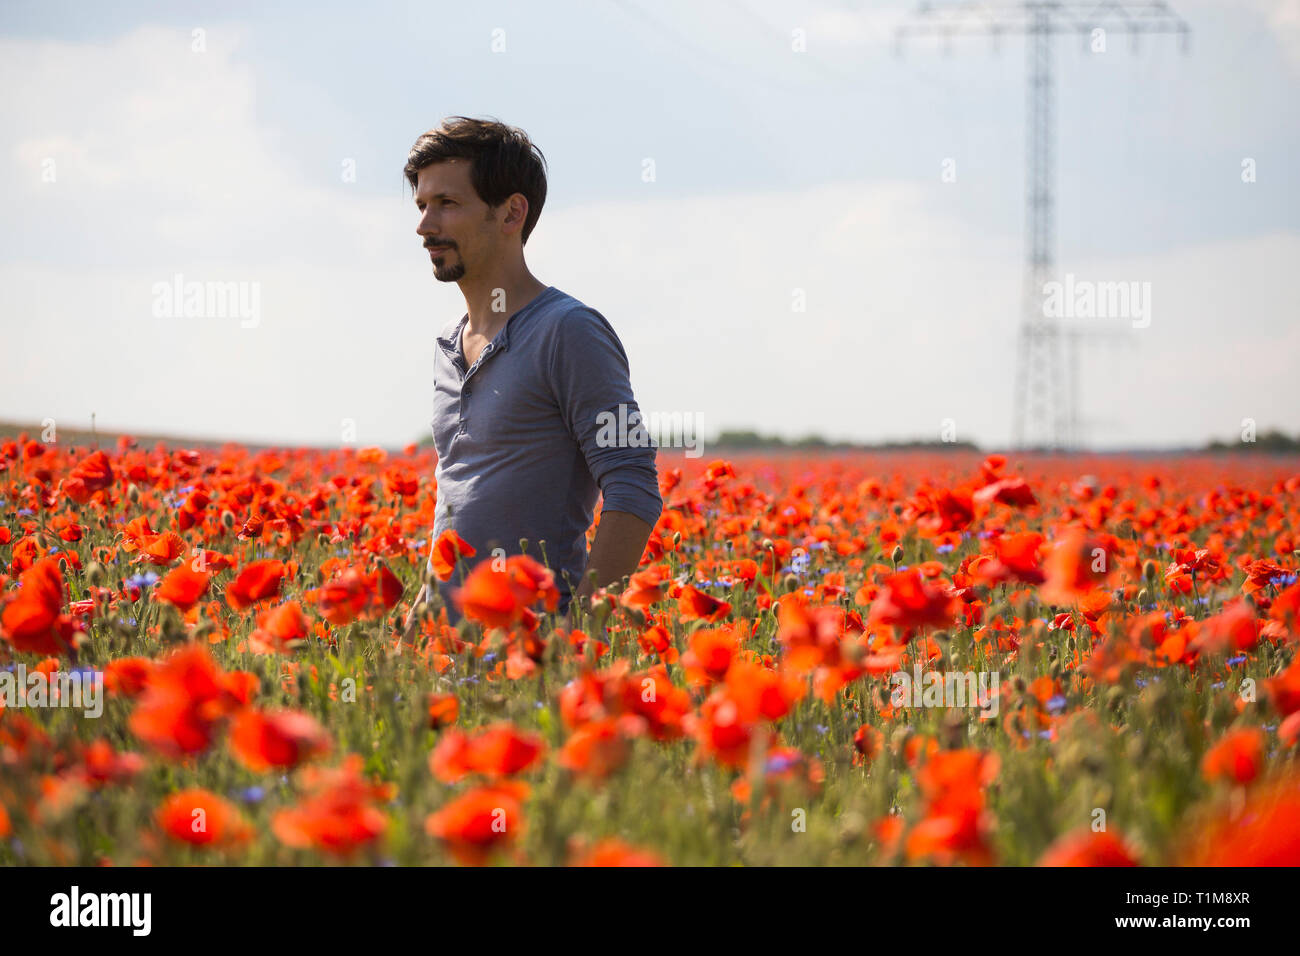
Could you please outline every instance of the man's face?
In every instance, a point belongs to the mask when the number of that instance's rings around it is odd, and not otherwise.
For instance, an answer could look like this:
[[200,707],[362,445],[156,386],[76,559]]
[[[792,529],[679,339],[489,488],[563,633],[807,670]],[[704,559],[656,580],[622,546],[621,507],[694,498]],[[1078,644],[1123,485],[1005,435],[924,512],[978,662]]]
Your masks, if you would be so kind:
[[469,272],[482,269],[500,254],[498,245],[502,237],[492,224],[496,221],[495,212],[477,195],[470,181],[470,164],[468,160],[451,159],[418,169],[415,200],[420,216],[417,232],[429,252],[436,279],[445,282],[458,281]]

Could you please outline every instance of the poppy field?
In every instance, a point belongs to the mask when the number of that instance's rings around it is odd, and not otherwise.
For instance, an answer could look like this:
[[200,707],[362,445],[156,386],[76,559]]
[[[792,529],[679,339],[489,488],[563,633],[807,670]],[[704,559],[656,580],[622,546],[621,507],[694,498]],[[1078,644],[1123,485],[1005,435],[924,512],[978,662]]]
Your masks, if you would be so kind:
[[[664,510],[634,576],[560,617],[551,572],[529,557],[474,554],[451,532],[431,543],[437,487],[430,450],[140,447],[124,438],[108,449],[48,444],[20,435],[0,439],[0,863],[7,865],[1042,865],[1294,865],[1300,863],[1300,581],[1300,460],[1260,455],[1121,457],[916,452],[806,456],[658,457]],[[465,618],[453,628],[437,603],[404,624],[425,573],[447,580],[459,564],[467,577],[453,595]]]

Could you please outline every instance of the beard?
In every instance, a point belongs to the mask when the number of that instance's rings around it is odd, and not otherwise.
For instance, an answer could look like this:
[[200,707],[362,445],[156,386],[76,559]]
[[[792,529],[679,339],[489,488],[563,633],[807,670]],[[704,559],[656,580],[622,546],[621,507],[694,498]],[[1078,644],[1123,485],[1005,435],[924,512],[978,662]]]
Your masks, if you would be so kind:
[[[465,275],[465,267],[457,248],[453,248],[444,253],[442,264],[432,263],[434,276],[438,281],[447,282],[456,282]],[[454,253],[458,261],[454,264],[448,264],[448,260]]]
[[453,265],[433,266],[433,272],[436,279],[443,282],[455,282],[462,278],[465,274],[465,268],[463,263],[459,262]]

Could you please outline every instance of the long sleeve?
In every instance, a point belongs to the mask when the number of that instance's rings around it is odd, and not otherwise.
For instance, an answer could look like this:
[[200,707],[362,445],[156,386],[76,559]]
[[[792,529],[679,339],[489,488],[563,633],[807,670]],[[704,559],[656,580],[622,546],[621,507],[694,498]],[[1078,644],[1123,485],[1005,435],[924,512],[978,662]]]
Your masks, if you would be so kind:
[[657,450],[640,417],[640,410],[631,388],[628,358],[614,329],[600,314],[588,308],[574,309],[559,320],[548,362],[553,393],[566,423],[603,495],[603,511],[626,511],[654,526],[663,510],[656,463]]

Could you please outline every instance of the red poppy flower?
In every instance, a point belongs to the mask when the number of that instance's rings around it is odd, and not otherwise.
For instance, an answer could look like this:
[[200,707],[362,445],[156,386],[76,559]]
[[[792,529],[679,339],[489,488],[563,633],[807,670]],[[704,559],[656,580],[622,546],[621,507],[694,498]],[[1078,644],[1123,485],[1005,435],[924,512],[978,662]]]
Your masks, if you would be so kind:
[[43,557],[21,574],[19,592],[9,600],[0,616],[0,635],[18,651],[46,655],[62,654],[72,648],[78,629],[73,619],[62,612],[65,593],[64,581],[56,557]]
[[457,557],[472,557],[477,553],[475,549],[461,538],[453,529],[447,529],[442,532],[434,543],[430,559],[431,565],[439,580],[448,581],[455,570]]
[[206,789],[191,788],[174,793],[165,799],[157,811],[156,819],[159,826],[167,836],[176,841],[198,846],[224,847],[247,842],[254,832],[230,802]]
[[242,672],[224,672],[215,664],[204,645],[192,644],[173,652],[151,668],[146,689],[128,720],[128,726],[135,735],[165,756],[179,757],[204,751],[209,747],[218,729],[227,717],[248,704],[258,681],[254,675]]
[[1126,845],[1120,836],[1108,831],[1095,832],[1087,828],[1060,837],[1046,850],[1038,862],[1039,867],[1130,867],[1140,865],[1135,855]]
[[209,574],[193,570],[189,564],[181,564],[166,575],[160,583],[154,593],[154,598],[174,605],[183,611],[188,611],[200,600],[207,591],[211,578]]
[[287,846],[302,849],[314,849],[344,858],[375,844],[387,830],[388,820],[376,802],[391,800],[397,790],[392,784],[372,784],[362,776],[362,757],[351,754],[336,768],[305,767],[298,772],[298,780],[308,794],[297,806],[277,812],[272,819],[272,829],[278,839]]
[[868,623],[890,625],[910,630],[928,627],[946,627],[952,625],[960,603],[946,588],[925,584],[916,568],[888,576],[883,583],[883,589],[870,608]]
[[575,867],[661,867],[665,865],[662,859],[653,852],[629,845],[616,838],[606,838],[597,843],[589,849],[575,849],[569,865]]
[[235,610],[242,610],[259,601],[279,594],[286,568],[283,562],[273,559],[252,562],[241,570],[234,581],[226,589],[226,600]]
[[1202,763],[1202,773],[1208,781],[1223,780],[1239,784],[1249,783],[1258,776],[1263,766],[1266,742],[1264,734],[1259,728],[1252,727],[1227,732],[1204,756]]
[[229,743],[231,751],[238,760],[251,770],[261,772],[276,768],[293,768],[305,760],[328,753],[333,745],[329,735],[315,718],[308,714],[297,711],[265,712],[247,708],[236,716],[231,729]]
[[516,783],[502,783],[474,789],[451,801],[426,819],[425,829],[428,834],[440,840],[450,853],[463,865],[476,866],[486,863],[493,852],[516,842],[524,832],[525,821],[521,803],[528,793],[527,785]]

